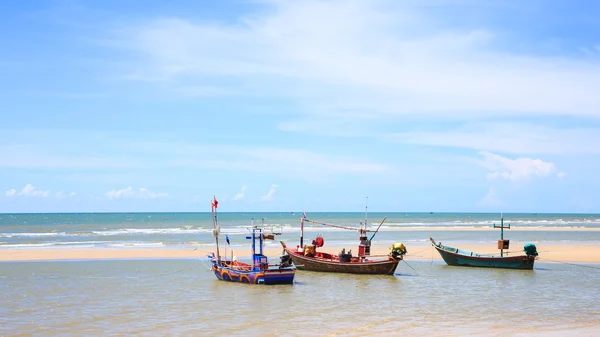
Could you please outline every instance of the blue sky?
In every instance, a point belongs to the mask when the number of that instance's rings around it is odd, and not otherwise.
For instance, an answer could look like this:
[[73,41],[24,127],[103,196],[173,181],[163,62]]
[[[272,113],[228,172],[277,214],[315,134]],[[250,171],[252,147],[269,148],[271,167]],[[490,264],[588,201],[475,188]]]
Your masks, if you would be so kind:
[[294,1],[63,1],[1,2],[0,27],[0,212],[143,211],[210,211],[210,200],[215,193],[222,211],[362,211],[366,195],[372,211],[570,212],[600,212],[600,38],[599,3],[592,1]]

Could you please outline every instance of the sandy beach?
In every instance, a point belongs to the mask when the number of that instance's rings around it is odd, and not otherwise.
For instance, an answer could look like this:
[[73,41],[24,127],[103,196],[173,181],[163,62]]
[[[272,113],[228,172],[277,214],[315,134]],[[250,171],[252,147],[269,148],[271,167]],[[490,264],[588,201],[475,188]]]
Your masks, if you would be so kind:
[[[136,248],[114,249],[62,249],[55,248],[51,249],[6,249],[0,250],[0,261],[29,261],[62,260],[114,259],[149,259],[172,258],[205,258],[207,253],[211,253],[214,250],[186,249],[140,249]],[[546,262],[567,262],[600,263],[600,245],[566,245],[538,246],[539,260]],[[407,246],[408,253],[404,260],[437,260],[442,259],[431,245],[425,244]],[[489,245],[460,245],[459,248],[486,254],[499,254],[499,250]],[[511,242],[512,249],[509,249],[509,255],[518,255],[522,253],[522,244],[515,242]],[[371,251],[372,255],[384,255],[389,252],[389,248],[373,246]],[[281,254],[281,249],[265,249],[266,256],[275,257]],[[245,250],[233,253],[239,258],[246,258],[250,256],[249,250]],[[323,251],[337,253],[342,247],[322,247]]]

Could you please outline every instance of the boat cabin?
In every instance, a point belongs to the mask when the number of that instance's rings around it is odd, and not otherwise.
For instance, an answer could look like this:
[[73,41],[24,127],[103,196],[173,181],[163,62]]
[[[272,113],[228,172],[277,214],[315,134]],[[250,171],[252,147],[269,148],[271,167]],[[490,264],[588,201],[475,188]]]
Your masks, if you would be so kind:
[[260,254],[254,254],[253,257],[253,262],[254,270],[267,270],[268,268],[268,260],[267,256]]

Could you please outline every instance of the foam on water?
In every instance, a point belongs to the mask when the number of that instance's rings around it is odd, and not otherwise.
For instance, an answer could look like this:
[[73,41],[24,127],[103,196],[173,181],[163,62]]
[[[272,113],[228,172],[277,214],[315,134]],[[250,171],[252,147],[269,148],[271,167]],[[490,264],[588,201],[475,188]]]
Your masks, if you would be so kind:
[[[214,243],[211,213],[132,213],[118,214],[91,213],[87,214],[13,214],[0,216],[0,248],[73,247],[79,245],[92,245],[96,247],[136,247],[142,245],[156,247]],[[436,214],[412,213],[371,214],[370,219],[381,219],[388,217],[381,227],[374,242],[424,242],[433,234],[436,238],[450,241],[493,242],[498,239],[491,225],[499,223],[499,216],[494,214],[458,213]],[[600,241],[600,219],[598,215],[532,214],[505,214],[505,223],[511,224],[511,230],[505,232],[510,239],[519,241],[538,242],[592,243]],[[220,234],[229,236],[233,245],[246,245],[245,236],[250,233],[250,218],[259,219],[265,218],[264,231],[282,234],[278,239],[292,244],[298,242],[300,234],[300,223],[297,215],[282,213],[219,213]],[[306,223],[304,229],[305,241],[309,241],[319,234],[325,237],[327,245],[337,246],[357,243],[358,232]],[[309,217],[324,222],[358,229],[364,215],[359,213],[312,213]],[[371,220],[367,229],[374,231],[380,224],[379,220]]]

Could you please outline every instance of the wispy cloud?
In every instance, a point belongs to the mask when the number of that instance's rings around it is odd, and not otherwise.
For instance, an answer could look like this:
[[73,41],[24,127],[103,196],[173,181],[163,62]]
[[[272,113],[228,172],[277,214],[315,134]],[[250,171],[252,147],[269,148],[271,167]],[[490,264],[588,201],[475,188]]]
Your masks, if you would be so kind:
[[[61,170],[66,169],[74,169],[79,171],[118,170],[169,168],[195,168],[264,173],[268,173],[308,180],[318,180],[333,176],[372,173],[381,173],[390,169],[388,165],[372,160],[365,156],[334,154],[290,147],[249,146],[199,142],[178,142],[169,140],[173,135],[160,135],[151,140],[141,140],[132,136],[124,140],[108,133],[90,142],[84,139],[74,142],[70,140],[67,150],[61,150],[63,142],[48,141],[41,143],[28,143],[27,139],[20,139],[21,146],[0,145],[0,153],[15,160],[0,161],[0,168],[44,168]],[[96,153],[105,153],[101,159],[95,160],[89,157],[83,157],[77,153],[87,151],[92,147]],[[53,132],[46,132],[39,136],[53,138]],[[61,133],[63,137],[70,132],[66,131]],[[75,133],[71,135],[74,140],[77,136]],[[127,158],[122,154],[127,151]]]
[[272,184],[267,194],[261,197],[261,200],[264,201],[271,201],[278,188],[278,185],[274,184]]
[[594,145],[600,141],[600,128],[588,127],[580,127],[560,128],[522,122],[496,122],[492,123],[469,123],[436,131],[413,131],[393,133],[383,135],[384,140],[406,144],[463,148],[488,151],[521,154],[600,154],[600,148]]
[[[451,120],[468,117],[561,115],[599,116],[600,99],[595,90],[600,84],[600,68],[589,59],[560,56],[523,55],[499,48],[498,34],[492,27],[477,27],[453,29],[438,23],[440,19],[427,10],[431,7],[396,1],[307,1],[295,2],[276,1],[267,3],[270,9],[232,23],[206,23],[184,18],[157,18],[135,26],[124,27],[117,43],[135,54],[137,68],[130,71],[136,79],[147,79],[189,94],[197,88],[198,94],[206,94],[206,86],[217,86],[219,94],[227,92],[231,95],[273,95],[311,103],[303,105],[307,113],[322,115],[328,112],[359,111],[379,116],[409,116],[421,118],[436,116]],[[223,80],[219,86],[213,79],[217,76]]]
[[[255,147],[243,146],[214,145],[206,144],[180,147],[175,144],[157,145],[151,151],[167,151],[176,157],[168,162],[171,167],[178,167],[212,169],[220,169],[230,171],[241,171],[276,174],[280,176],[290,177],[308,180],[321,180],[333,176],[372,173],[383,173],[390,169],[388,165],[355,156],[336,155],[294,148]],[[191,154],[197,154],[194,158],[212,158],[210,159],[189,159]],[[181,157],[177,152],[181,150]]]
[[236,193],[233,199],[234,200],[239,200],[243,198],[246,190],[246,186],[242,186],[240,192]]
[[130,185],[129,187],[117,190],[112,190],[108,191],[105,195],[110,199],[132,198],[143,199],[150,199],[165,198],[169,197],[169,193],[152,192],[145,188],[133,189]]
[[496,178],[514,181],[518,181],[527,180],[532,177],[544,177],[555,176],[561,178],[565,175],[563,172],[558,172],[554,163],[543,161],[539,159],[525,158],[510,159],[496,154],[485,151],[479,152],[484,158],[480,164],[492,172],[488,174],[488,177],[493,179]]

